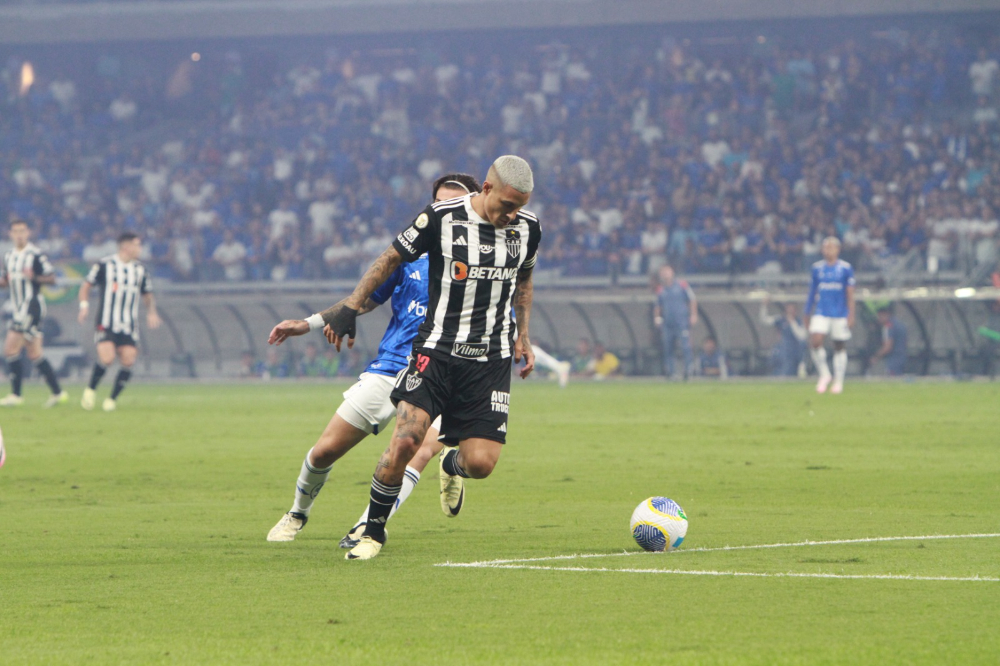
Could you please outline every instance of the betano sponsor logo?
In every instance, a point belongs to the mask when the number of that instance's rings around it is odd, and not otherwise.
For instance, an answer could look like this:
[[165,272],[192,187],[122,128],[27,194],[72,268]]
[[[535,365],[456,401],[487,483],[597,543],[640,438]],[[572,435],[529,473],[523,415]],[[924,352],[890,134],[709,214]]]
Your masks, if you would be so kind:
[[468,279],[500,281],[508,281],[516,278],[518,267],[469,266],[462,262],[453,260],[451,273],[454,280],[461,281]]

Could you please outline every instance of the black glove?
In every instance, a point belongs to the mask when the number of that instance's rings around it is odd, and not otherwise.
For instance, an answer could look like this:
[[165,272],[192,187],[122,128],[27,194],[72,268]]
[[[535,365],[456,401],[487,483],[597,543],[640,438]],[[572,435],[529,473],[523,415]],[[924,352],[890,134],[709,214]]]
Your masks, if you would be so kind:
[[346,337],[352,339],[356,337],[356,319],[359,311],[343,305],[329,312],[324,312],[322,316],[325,323],[330,326],[332,330],[338,337],[342,338]]

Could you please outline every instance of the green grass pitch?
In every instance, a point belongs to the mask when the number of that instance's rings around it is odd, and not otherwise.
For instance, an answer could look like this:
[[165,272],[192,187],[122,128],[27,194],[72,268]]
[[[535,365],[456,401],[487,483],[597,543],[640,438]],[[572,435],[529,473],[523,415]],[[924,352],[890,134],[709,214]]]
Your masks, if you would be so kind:
[[[720,551],[714,547],[911,535],[1000,533],[1000,384],[849,384],[842,396],[815,396],[810,384],[574,384],[562,392],[549,383],[515,381],[508,444],[491,479],[470,482],[464,511],[447,520],[438,508],[437,463],[432,462],[410,500],[390,524],[390,542],[374,562],[346,562],[337,542],[365,506],[371,472],[389,437],[369,438],[337,465],[296,542],[268,544],[264,535],[290,506],[301,459],[338,404],[344,385],[133,385],[114,414],[86,413],[73,405],[46,412],[36,387],[23,408],[0,412],[9,460],[0,473],[0,664],[465,664],[474,663],[875,664],[996,664],[1000,654],[1000,582],[874,578],[879,575],[1000,578],[1000,538],[896,541]],[[627,530],[631,511],[640,500],[659,493],[679,501],[691,519],[687,540],[677,554],[620,556],[638,549]],[[443,568],[436,563],[550,557],[588,553],[614,557],[537,561],[541,569]],[[687,575],[644,570],[850,575],[858,578]]]

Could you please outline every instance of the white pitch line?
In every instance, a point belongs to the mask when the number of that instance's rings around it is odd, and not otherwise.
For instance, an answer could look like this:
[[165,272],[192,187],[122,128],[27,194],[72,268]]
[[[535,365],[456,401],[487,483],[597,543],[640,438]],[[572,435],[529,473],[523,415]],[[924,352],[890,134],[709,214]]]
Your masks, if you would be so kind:
[[469,563],[443,563],[435,566],[450,567],[488,568],[532,570],[585,572],[616,572],[705,576],[746,577],[783,577],[837,579],[864,579],[926,581],[1000,582],[1000,578],[975,576],[969,577],[925,576],[898,574],[844,574],[822,573],[798,573],[792,572],[770,573],[732,571],[697,570],[614,568],[569,567],[540,566],[534,565]]
[[[670,555],[698,552],[712,552],[813,546],[902,541],[980,538],[999,538],[1000,533],[978,533],[976,534],[875,537],[851,539],[795,542],[749,545],[694,548],[671,551]],[[458,567],[478,567],[535,562],[614,557],[641,555],[661,555],[665,553],[653,553],[642,551],[624,551],[616,553],[600,553],[576,554],[530,558],[499,559],[466,563],[456,563],[448,562],[436,564],[435,566]]]

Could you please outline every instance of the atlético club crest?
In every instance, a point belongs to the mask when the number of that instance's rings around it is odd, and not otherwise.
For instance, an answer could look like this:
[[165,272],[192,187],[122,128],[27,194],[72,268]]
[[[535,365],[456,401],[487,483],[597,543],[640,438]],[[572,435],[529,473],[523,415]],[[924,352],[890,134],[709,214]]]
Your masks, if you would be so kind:
[[521,249],[521,245],[520,232],[515,229],[507,229],[505,239],[506,248],[508,253],[512,258],[516,258],[520,255]]
[[406,389],[408,392],[412,392],[420,386],[422,382],[422,378],[418,374],[414,372],[406,377]]

